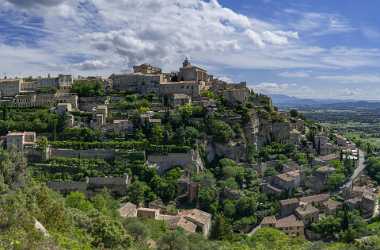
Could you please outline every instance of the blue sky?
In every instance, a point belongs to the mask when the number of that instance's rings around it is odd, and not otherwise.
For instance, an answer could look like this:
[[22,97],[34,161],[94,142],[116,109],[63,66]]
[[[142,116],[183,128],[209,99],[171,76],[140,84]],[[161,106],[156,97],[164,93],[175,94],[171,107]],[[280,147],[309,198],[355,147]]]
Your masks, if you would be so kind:
[[161,67],[166,71],[173,71],[177,69],[185,56],[189,56],[194,63],[207,68],[212,74],[229,81],[247,81],[252,88],[261,92],[302,97],[380,100],[380,16],[377,12],[380,8],[380,1],[368,0],[218,0],[112,0],[0,0],[0,76],[21,76],[69,73],[76,75],[107,75],[127,71],[135,64],[147,62]]

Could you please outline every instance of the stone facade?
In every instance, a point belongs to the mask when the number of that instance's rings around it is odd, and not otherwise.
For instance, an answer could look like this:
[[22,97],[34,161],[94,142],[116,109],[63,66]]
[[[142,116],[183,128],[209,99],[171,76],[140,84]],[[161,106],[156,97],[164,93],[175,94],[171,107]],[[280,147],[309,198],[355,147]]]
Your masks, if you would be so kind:
[[290,198],[292,199],[282,200],[280,202],[280,215],[281,217],[285,217],[290,215],[293,214],[296,209],[299,205],[299,200],[296,198]]
[[3,97],[13,97],[21,93],[21,87],[23,83],[23,80],[21,79],[4,79],[0,80],[0,96]]
[[194,99],[199,99],[201,94],[202,89],[203,90],[207,88],[206,87],[205,82],[187,81],[183,81],[179,82],[165,82],[159,85],[159,94],[163,96],[167,95],[180,94],[184,94],[189,96]]
[[153,65],[147,64],[140,64],[142,65],[134,66],[133,65],[133,69],[134,73],[149,74],[161,74],[162,72],[162,70],[160,68],[152,66]]
[[51,88],[64,89],[70,89],[73,83],[73,79],[72,75],[65,75],[61,74],[57,76],[59,77],[50,77],[50,75],[46,78],[42,78],[38,79],[39,87],[40,88]]
[[294,237],[304,237],[304,223],[300,220],[299,220],[293,215],[291,215],[277,220],[276,218],[272,216],[264,218],[261,224],[262,227],[272,227],[278,229],[282,231],[289,236]]
[[207,82],[209,79],[209,77],[206,70],[203,69],[192,65],[191,64],[188,59],[184,59],[186,60],[183,62],[183,66],[184,67],[180,68],[178,75],[178,80],[181,81],[190,81],[201,82],[199,81]]
[[74,94],[68,93],[45,94],[40,94],[30,93],[28,94],[18,95],[7,105],[14,107],[51,107],[55,106],[59,103],[70,103],[73,110],[77,110],[78,108],[78,96]]
[[160,84],[164,81],[162,74],[150,74],[134,73],[129,74],[117,75],[113,75],[109,78],[111,78],[113,82],[113,90],[118,91],[135,92],[143,94],[154,93],[158,93]]
[[23,151],[25,148],[34,147],[36,143],[36,133],[34,132],[9,132],[6,136],[6,145],[7,149],[15,149],[21,151]]

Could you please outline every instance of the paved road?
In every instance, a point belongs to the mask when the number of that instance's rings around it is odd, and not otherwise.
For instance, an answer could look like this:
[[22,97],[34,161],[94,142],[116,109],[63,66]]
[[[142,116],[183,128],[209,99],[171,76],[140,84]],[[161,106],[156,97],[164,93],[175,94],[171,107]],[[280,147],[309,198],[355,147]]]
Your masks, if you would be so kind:
[[364,151],[360,150],[359,149],[359,154],[358,165],[353,174],[350,178],[348,182],[347,182],[341,187],[341,191],[345,190],[347,188],[351,187],[353,182],[362,172],[365,168],[366,167],[365,162],[365,155]]

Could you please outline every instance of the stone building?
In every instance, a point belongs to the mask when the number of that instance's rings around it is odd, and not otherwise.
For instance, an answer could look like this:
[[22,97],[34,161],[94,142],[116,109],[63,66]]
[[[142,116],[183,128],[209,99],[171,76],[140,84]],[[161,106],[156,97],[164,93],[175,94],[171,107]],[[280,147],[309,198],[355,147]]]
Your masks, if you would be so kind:
[[290,198],[292,199],[280,200],[280,215],[281,217],[285,217],[290,215],[294,213],[296,209],[299,205],[299,200],[296,198]]
[[178,75],[178,80],[181,81],[193,81],[198,82],[202,81],[204,82],[208,82],[209,78],[209,77],[206,70],[199,67],[193,66],[188,59],[187,57],[183,63],[183,67],[180,68]]
[[323,193],[325,194],[320,194],[308,196],[302,197],[298,200],[300,200],[300,202],[313,205],[313,206],[318,207],[322,206],[324,202],[328,201],[330,199],[330,195],[327,193]]
[[185,94],[172,94],[170,95],[169,96],[169,102],[170,106],[174,108],[180,106],[186,105],[187,104],[191,104],[191,97]]
[[161,74],[162,72],[161,68],[155,67],[149,64],[140,64],[142,65],[134,66],[133,65],[133,69],[134,73],[149,74]]
[[15,149],[21,151],[22,151],[27,148],[31,148],[35,146],[36,142],[36,133],[34,132],[9,132],[6,136],[6,145],[7,149]]
[[128,202],[126,204],[122,205],[122,207],[118,210],[121,217],[125,218],[136,217],[137,217],[137,206],[135,204]]
[[143,208],[138,208],[137,211],[137,217],[142,218],[155,219],[156,221],[159,217],[160,212],[159,209]]
[[301,202],[299,207],[295,209],[295,215],[301,220],[302,220],[305,225],[309,225],[318,221],[319,219],[319,210],[312,205],[313,204],[303,203]]
[[192,81],[183,81],[179,82],[163,82],[163,83],[159,85],[159,92],[161,96],[177,94],[184,94],[189,96],[193,99],[200,99],[201,93],[201,91],[207,88],[205,82],[201,81],[202,82]]
[[261,224],[262,227],[272,227],[280,230],[284,232],[286,235],[294,237],[294,236],[299,237],[304,237],[304,223],[300,220],[298,220],[296,216],[292,215],[285,217],[277,220],[274,216],[266,217],[263,220]]
[[49,74],[47,78],[42,78],[38,79],[39,87],[40,88],[51,88],[64,89],[70,89],[73,83],[73,79],[72,75],[65,75],[61,74],[56,77],[50,77],[50,75]]
[[20,95],[16,95],[15,97],[9,105],[13,107],[51,107],[55,106],[59,103],[70,103],[73,110],[77,110],[78,106],[78,97],[76,94],[68,93],[45,94],[43,94],[27,93],[27,94]]
[[23,80],[21,79],[4,79],[0,80],[0,96],[3,97],[13,97],[21,93],[21,87],[23,83]]
[[294,170],[296,171],[292,171],[281,174],[274,176],[274,177],[272,181],[272,185],[283,190],[290,191],[294,190],[295,189],[300,186],[301,183],[300,172],[299,170]]
[[327,201],[323,202],[323,207],[325,214],[329,215],[333,215],[336,214],[337,211],[342,208],[343,204],[342,202],[337,201],[330,199]]
[[119,75],[113,74],[110,78],[113,82],[113,90],[118,91],[131,92],[135,92],[143,94],[154,93],[158,93],[160,84],[164,81],[162,74],[150,74],[134,73],[129,74],[125,74]]
[[58,103],[56,109],[56,113],[60,115],[63,115],[69,112],[72,112],[72,108],[71,103]]
[[210,232],[212,223],[211,218],[212,218],[211,214],[208,213],[198,209],[192,209],[190,210],[184,210],[179,213],[180,216],[193,223],[198,226],[197,227],[197,231],[200,232],[207,238]]
[[244,82],[245,83],[235,84],[229,84],[227,88],[223,92],[223,97],[228,103],[232,105],[241,104],[245,103],[248,98],[250,94],[250,92],[248,88],[246,87],[246,83]]

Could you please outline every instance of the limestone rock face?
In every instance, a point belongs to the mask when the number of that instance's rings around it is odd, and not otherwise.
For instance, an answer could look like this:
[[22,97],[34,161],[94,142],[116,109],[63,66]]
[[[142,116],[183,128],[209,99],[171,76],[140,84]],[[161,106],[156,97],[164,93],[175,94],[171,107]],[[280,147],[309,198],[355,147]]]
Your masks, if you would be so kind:
[[210,141],[208,141],[206,149],[207,159],[210,163],[212,161],[217,157],[222,157],[231,159],[237,162],[244,161],[245,161],[246,157],[247,145],[243,142],[231,142],[223,144],[224,143],[218,143]]
[[290,135],[291,129],[290,123],[286,121],[276,121],[274,122],[269,119],[260,119],[259,122],[259,128],[257,142],[258,147],[274,142],[274,141],[282,143],[288,143],[290,139]]
[[258,137],[260,125],[259,118],[257,114],[253,109],[249,114],[250,118],[246,124],[245,123],[244,130],[245,136],[247,140],[247,143],[257,145],[258,143]]

